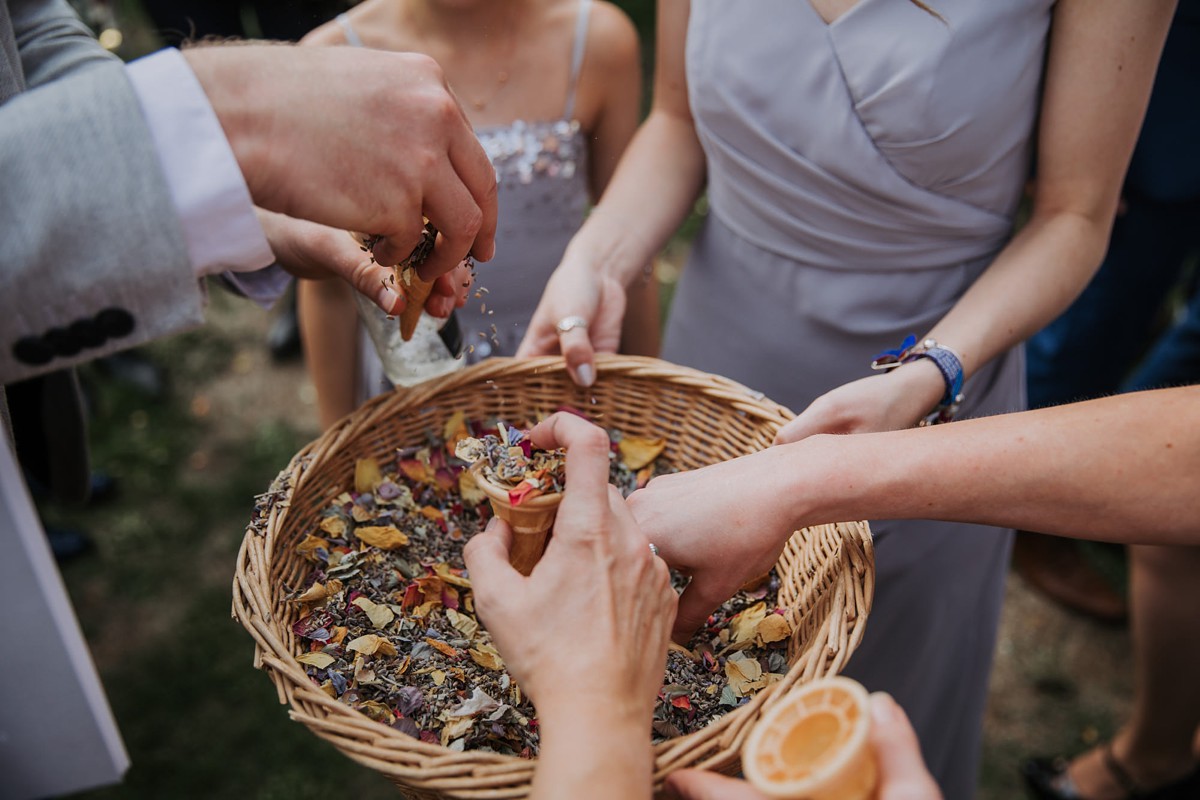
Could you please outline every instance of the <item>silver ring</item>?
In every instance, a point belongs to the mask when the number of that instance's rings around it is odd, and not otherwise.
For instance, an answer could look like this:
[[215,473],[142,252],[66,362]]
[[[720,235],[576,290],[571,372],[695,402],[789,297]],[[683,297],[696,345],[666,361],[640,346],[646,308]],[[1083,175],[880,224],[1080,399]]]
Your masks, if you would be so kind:
[[588,326],[587,320],[581,316],[576,315],[572,315],[561,318],[556,324],[556,328],[560,335],[577,328],[586,329]]
[[653,556],[658,557],[659,555],[659,549],[654,543],[649,543],[648,546]]

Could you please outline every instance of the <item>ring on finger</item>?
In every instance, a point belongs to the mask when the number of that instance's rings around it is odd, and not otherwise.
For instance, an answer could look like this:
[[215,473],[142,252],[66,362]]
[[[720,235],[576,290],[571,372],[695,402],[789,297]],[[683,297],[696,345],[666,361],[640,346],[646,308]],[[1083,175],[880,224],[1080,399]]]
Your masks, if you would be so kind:
[[653,556],[658,557],[660,554],[659,548],[653,543],[649,543],[648,546]]
[[588,326],[587,320],[581,316],[577,315],[571,315],[564,317],[557,322],[555,327],[559,334],[564,334],[577,328],[586,330]]

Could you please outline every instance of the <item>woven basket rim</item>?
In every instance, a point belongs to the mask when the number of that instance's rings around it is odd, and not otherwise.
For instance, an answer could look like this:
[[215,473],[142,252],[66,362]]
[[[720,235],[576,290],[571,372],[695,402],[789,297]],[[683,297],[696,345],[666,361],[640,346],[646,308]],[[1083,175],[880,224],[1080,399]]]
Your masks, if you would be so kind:
[[[286,526],[291,497],[304,485],[305,476],[322,465],[327,455],[397,409],[418,409],[441,393],[467,385],[535,375],[566,374],[565,361],[558,355],[531,359],[493,358],[411,388],[401,388],[371,399],[299,450],[265,494],[259,496],[260,506],[247,529],[239,553],[233,585],[233,615],[256,641],[255,666],[265,670],[277,687],[281,703],[291,705],[290,715],[354,759],[381,772],[410,791],[432,793],[420,796],[475,797],[524,797],[536,760],[478,750],[458,751],[420,741],[369,718],[347,704],[320,694],[281,636],[275,621],[276,596],[266,579],[275,560],[274,536]],[[751,725],[778,692],[826,672],[816,655],[790,663],[784,680],[760,690],[750,701],[727,712],[705,728],[654,745],[656,782],[678,767],[689,766],[727,770],[735,760]],[[665,381],[719,400],[731,409],[779,428],[794,416],[789,409],[730,379],[653,358],[597,354],[597,383],[615,375]],[[863,520],[797,530],[789,544],[804,534],[837,527],[846,544],[845,559],[859,575],[861,586],[847,578],[838,587],[838,597],[852,604],[842,619],[825,618],[818,633],[829,652],[823,655],[835,673],[858,645],[874,593],[873,551],[869,527]],[[723,736],[715,752],[697,760],[689,746],[712,738],[717,732]],[[464,766],[470,766],[472,778],[452,780],[449,775],[460,775]],[[787,548],[776,566],[782,577],[787,555]],[[405,766],[405,753],[416,756],[417,766]],[[305,704],[315,706],[310,711],[297,707],[300,693]]]

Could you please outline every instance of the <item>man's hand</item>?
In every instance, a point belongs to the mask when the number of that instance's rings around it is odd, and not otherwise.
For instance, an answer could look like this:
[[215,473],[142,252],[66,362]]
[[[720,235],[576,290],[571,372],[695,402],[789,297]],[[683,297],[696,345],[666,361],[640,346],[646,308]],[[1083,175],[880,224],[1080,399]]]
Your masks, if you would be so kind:
[[[393,284],[393,268],[381,266],[350,236],[344,231],[257,208],[258,217],[279,265],[295,277],[316,280],[340,278],[373,301],[388,314],[399,315],[406,306],[406,300]],[[456,308],[465,304],[473,280],[471,268],[465,262],[437,279],[424,307],[430,315],[445,318]]]
[[439,230],[434,250],[418,271],[426,281],[449,272],[469,254],[484,262],[493,256],[497,212],[495,171],[446,84],[440,67],[429,57],[356,48],[301,48],[283,45],[197,46],[184,52],[220,120],[256,206],[343,230],[363,231],[384,237],[373,251],[380,265],[391,266],[406,258],[419,241],[426,217]]

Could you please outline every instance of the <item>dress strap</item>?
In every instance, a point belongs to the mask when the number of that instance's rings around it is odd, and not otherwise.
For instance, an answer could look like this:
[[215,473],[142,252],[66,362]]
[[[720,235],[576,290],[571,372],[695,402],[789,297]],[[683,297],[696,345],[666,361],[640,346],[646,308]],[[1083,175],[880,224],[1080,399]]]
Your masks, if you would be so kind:
[[364,47],[363,42],[355,30],[354,30],[346,13],[339,13],[335,19],[340,26],[349,45],[356,47]]
[[566,106],[564,112],[564,118],[568,120],[572,119],[574,111],[576,90],[585,49],[591,0],[580,0],[571,61]]

